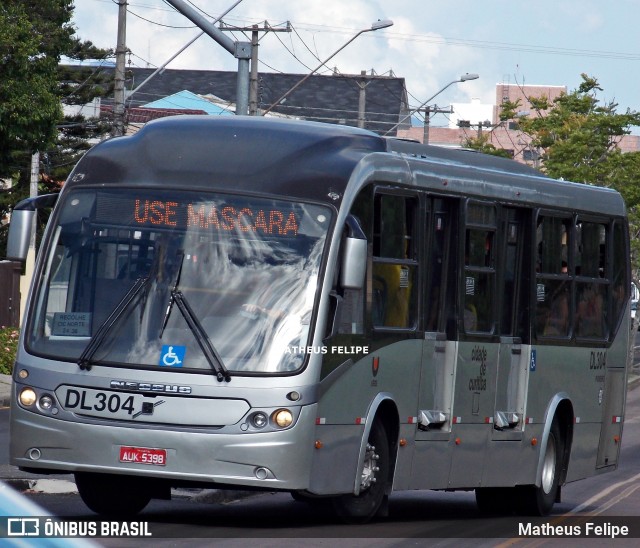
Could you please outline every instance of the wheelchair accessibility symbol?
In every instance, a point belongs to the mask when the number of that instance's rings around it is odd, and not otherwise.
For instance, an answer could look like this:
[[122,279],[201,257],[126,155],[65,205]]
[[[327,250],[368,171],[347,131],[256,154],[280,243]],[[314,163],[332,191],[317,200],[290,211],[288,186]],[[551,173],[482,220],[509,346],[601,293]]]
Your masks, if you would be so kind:
[[161,352],[161,355],[159,363],[160,366],[175,367],[182,367],[184,359],[186,352],[186,347],[184,346],[163,345]]

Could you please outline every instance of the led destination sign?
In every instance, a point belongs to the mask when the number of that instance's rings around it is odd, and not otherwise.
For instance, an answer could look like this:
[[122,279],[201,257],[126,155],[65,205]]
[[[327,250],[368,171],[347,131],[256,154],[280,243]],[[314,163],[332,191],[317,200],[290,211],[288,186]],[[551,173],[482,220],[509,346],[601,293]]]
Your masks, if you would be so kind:
[[254,232],[271,235],[296,236],[298,232],[299,222],[293,211],[286,212],[279,209],[261,209],[253,207],[245,207],[239,208],[229,205],[219,206],[215,204],[199,204],[143,199],[135,199],[134,219],[137,224],[185,228],[193,227],[229,231]]
[[232,203],[222,200],[211,201],[181,200],[173,195],[164,199],[134,197],[110,196],[101,195],[98,200],[96,215],[96,221],[112,220],[117,212],[119,218],[127,211],[131,224],[143,227],[172,228],[184,230],[195,229],[254,234],[258,235],[292,237],[298,236],[303,210],[295,211],[290,204],[257,199],[246,199],[241,203]]

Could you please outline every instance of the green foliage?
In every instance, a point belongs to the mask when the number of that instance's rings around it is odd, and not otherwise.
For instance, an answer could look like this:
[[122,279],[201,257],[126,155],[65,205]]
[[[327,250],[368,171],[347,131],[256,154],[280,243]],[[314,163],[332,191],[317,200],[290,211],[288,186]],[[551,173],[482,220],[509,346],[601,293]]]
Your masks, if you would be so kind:
[[0,326],[0,374],[11,374],[13,370],[13,367],[16,355],[19,336],[19,332],[17,328]]
[[480,152],[491,155],[508,158],[512,157],[511,153],[507,150],[495,147],[492,143],[489,142],[489,136],[487,134],[477,137],[468,137],[463,141],[462,146]]
[[[10,191],[0,191],[0,220],[4,217],[17,202],[29,195],[30,159],[34,151],[41,151],[41,177],[39,193],[57,192],[76,162],[91,145],[90,139],[97,140],[111,128],[99,121],[87,121],[79,116],[63,118],[62,104],[84,104],[111,91],[111,83],[94,67],[86,67],[71,74],[58,65],[62,54],[74,60],[108,57],[112,51],[96,48],[92,43],[79,40],[70,21],[73,10],[73,0],[2,0],[0,7],[0,123],[0,179],[10,179],[14,183]],[[0,226],[0,256],[4,255],[7,227]]]
[[531,145],[540,151],[542,162],[542,170],[552,177],[561,179],[613,188],[622,194],[628,209],[632,244],[632,264],[638,278],[640,271],[640,196],[640,152],[622,153],[618,147],[621,138],[630,133],[630,128],[640,126],[640,113],[629,110],[618,114],[616,102],[601,104],[596,93],[602,89],[595,78],[582,74],[582,82],[576,90],[562,95],[554,100],[545,116],[538,112],[538,116],[517,118],[520,130],[531,138]]
[[531,145],[541,152],[544,171],[552,177],[615,188],[623,193],[618,182],[621,168],[627,169],[634,166],[634,162],[620,162],[618,158],[620,152],[617,146],[622,136],[629,133],[629,127],[640,126],[640,113],[629,111],[621,114],[616,111],[617,105],[612,102],[601,106],[595,91],[602,91],[595,79],[582,74],[583,81],[577,90],[560,96],[554,101],[546,116],[518,117],[520,130],[531,137]]
[[[50,2],[21,2],[14,0],[7,0],[0,11],[0,101],[0,177],[12,173],[11,160],[17,152],[32,152],[51,144],[55,138],[55,125],[62,115],[55,77],[56,68],[59,58],[53,43],[55,35],[59,38],[59,46],[65,48],[68,44],[58,32],[54,32],[49,23],[40,19],[40,15],[49,14]],[[54,36],[49,36],[50,31]]]
[[[623,136],[629,134],[632,127],[640,127],[640,113],[629,110],[619,114],[616,102],[601,104],[596,93],[602,90],[596,78],[581,74],[582,82],[576,90],[562,94],[551,102],[547,97],[527,97],[533,111],[527,115],[518,115],[521,100],[507,101],[501,105],[500,122],[515,121],[525,143],[539,154],[541,170],[550,176],[559,179],[614,188],[623,195],[628,211],[631,236],[632,258],[636,278],[640,278],[640,179],[640,152],[622,153],[618,146]],[[500,154],[489,142],[487,134],[476,138],[467,139],[464,145],[489,154]]]

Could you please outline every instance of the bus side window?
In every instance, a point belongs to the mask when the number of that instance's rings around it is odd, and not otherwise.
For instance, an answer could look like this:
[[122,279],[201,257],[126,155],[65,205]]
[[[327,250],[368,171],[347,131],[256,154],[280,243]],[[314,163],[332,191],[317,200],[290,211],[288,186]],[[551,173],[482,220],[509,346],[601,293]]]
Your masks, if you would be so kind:
[[576,226],[575,265],[576,279],[575,330],[577,337],[604,339],[608,334],[608,309],[606,305],[609,286],[609,281],[606,277],[605,263],[607,234],[607,225],[599,223],[579,221]]
[[613,297],[612,302],[612,318],[611,331],[614,332],[618,325],[622,314],[625,310],[630,283],[627,275],[626,264],[628,256],[625,234],[625,228],[622,222],[616,221],[613,227],[613,249],[612,272],[611,276]]
[[431,217],[431,240],[427,258],[429,280],[427,290],[427,298],[425,304],[426,315],[425,322],[425,331],[432,331],[444,330],[444,322],[441,316],[443,312],[443,301],[446,289],[446,264],[447,256],[446,251],[449,245],[451,225],[450,218],[449,204],[441,199],[433,199],[433,213]]
[[496,229],[496,209],[492,204],[484,204],[469,202],[467,206],[464,257],[464,307],[462,313],[464,332],[477,332],[490,333],[494,330],[495,262],[494,240]]
[[536,271],[536,335],[544,337],[566,338],[570,335],[571,321],[572,270],[573,266],[569,251],[570,246],[572,219],[541,215],[538,219],[536,235],[536,248],[537,252]]
[[398,195],[379,194],[374,199],[374,251],[372,277],[372,319],[374,327],[414,328],[416,320],[416,300],[418,280],[417,276],[416,245],[415,231],[417,208],[417,198]]

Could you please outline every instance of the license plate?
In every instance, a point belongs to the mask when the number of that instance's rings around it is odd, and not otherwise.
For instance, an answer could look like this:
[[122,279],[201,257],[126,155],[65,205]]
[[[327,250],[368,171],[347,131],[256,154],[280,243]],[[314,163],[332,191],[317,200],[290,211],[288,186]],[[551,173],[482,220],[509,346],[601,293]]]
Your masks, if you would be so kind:
[[125,446],[121,446],[119,458],[120,462],[160,466],[165,466],[167,461],[167,453],[165,449],[149,448]]

